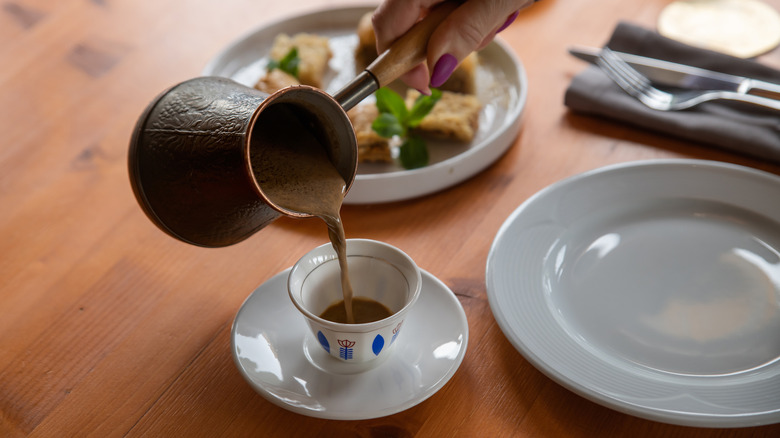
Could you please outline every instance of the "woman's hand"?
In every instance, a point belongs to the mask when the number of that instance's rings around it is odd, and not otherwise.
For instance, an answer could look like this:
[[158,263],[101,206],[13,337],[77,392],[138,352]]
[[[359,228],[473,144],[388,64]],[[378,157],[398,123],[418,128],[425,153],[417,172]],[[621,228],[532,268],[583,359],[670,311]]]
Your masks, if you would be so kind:
[[[512,23],[521,9],[535,2],[537,0],[465,0],[434,31],[427,45],[427,61],[417,66],[401,77],[406,84],[425,94],[430,94],[430,87],[438,87],[446,81],[460,62],[472,52],[481,49],[491,42],[497,33],[504,29]],[[385,0],[375,11],[372,20],[376,36],[378,54],[384,52],[395,40],[406,32],[430,10],[444,0]]]

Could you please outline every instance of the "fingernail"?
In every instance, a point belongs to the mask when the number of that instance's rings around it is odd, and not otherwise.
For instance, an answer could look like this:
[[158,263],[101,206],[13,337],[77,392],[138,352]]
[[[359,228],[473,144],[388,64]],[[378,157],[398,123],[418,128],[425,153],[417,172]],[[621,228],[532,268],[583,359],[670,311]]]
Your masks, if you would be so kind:
[[498,33],[505,29],[515,20],[519,13],[519,10],[511,14],[504,23],[496,32],[497,33]]
[[438,87],[445,83],[458,65],[458,60],[453,55],[446,53],[439,58],[434,67],[431,77],[430,85],[434,87]]
[[424,88],[426,89],[416,89],[418,92],[424,95],[429,96],[432,94],[431,90],[428,88]]

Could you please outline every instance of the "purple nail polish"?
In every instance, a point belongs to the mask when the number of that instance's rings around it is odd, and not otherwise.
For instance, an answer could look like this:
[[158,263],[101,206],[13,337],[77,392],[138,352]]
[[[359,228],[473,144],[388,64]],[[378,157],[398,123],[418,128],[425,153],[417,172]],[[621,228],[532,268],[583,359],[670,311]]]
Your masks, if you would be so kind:
[[446,53],[439,58],[435,65],[431,76],[430,85],[433,87],[438,87],[445,83],[459,63],[456,57],[448,53]]
[[497,33],[498,33],[505,29],[515,20],[519,13],[519,10],[511,14],[504,23],[496,32]]

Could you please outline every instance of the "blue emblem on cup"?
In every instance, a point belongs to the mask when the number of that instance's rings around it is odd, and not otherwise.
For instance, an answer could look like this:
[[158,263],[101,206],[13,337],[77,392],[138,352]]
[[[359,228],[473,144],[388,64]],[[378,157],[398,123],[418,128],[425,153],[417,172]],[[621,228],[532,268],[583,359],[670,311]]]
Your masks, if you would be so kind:
[[378,356],[380,352],[381,352],[385,342],[383,337],[381,335],[377,334],[372,344],[372,350],[374,354]]
[[339,358],[346,360],[353,359],[353,348],[356,342],[347,340],[337,340],[338,344],[340,345],[339,354]]
[[394,342],[400,331],[401,326],[403,323],[403,321],[401,321],[393,330],[393,335],[390,344],[391,344]]
[[326,351],[326,352],[330,353],[330,348],[329,343],[324,335],[321,331],[318,331],[317,336],[317,338],[320,344]]

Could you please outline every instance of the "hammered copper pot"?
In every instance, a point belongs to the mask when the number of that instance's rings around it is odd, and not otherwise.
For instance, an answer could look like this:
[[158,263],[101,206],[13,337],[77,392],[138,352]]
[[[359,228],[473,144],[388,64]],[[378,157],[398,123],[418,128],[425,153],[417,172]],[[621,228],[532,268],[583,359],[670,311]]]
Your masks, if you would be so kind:
[[350,122],[343,108],[327,94],[315,88],[302,86],[269,95],[224,78],[200,77],[178,84],[160,95],[148,107],[137,123],[130,146],[129,157],[130,180],[137,199],[145,213],[159,228],[180,240],[200,246],[215,247],[227,246],[245,239],[284,213],[293,216],[301,214],[285,211],[266,198],[257,182],[250,160],[251,147],[263,147],[262,137],[270,133],[252,130],[265,110],[275,105],[292,105],[306,121],[311,131],[328,151],[330,158],[349,186],[354,179],[357,163],[357,148]]
[[425,59],[427,41],[436,26],[457,6],[457,2],[445,2],[398,40],[365,70],[333,97],[318,89],[306,86],[292,86],[269,95],[226,78],[202,77],[183,82],[163,92],[150,103],[137,122],[130,142],[128,162],[130,180],[136,199],[151,221],[168,234],[187,243],[208,247],[223,247],[242,241],[283,214],[298,217],[306,216],[280,208],[265,196],[252,169],[251,150],[264,147],[267,137],[284,138],[284,124],[260,123],[268,109],[276,105],[283,105],[290,109],[325,148],[331,161],[344,178],[348,190],[354,180],[357,168],[357,146],[353,129],[346,112],[381,86],[385,86]]

